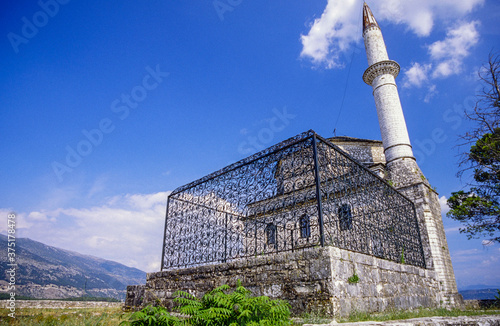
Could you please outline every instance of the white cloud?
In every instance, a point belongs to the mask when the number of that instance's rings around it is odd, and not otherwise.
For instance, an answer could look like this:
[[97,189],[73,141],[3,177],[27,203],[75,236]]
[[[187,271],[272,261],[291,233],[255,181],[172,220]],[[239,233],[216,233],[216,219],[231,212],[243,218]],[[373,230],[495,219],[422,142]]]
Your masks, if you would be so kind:
[[22,228],[30,227],[33,225],[28,220],[26,216],[26,214],[17,212],[9,208],[0,208],[1,223],[0,226],[0,233],[7,234],[8,234],[8,215],[11,214],[15,214],[16,217],[13,220],[16,231]]
[[490,240],[483,240],[482,239],[481,244],[486,247],[493,246],[494,244],[494,242]]
[[164,192],[153,194],[148,194],[144,195],[142,194],[126,195],[124,199],[125,199],[128,204],[136,208],[142,209],[142,210],[154,207],[157,208],[158,204],[159,205],[165,208],[166,202],[166,193]]
[[463,61],[469,54],[470,49],[479,41],[479,34],[477,30],[479,23],[478,21],[472,21],[468,23],[462,23],[457,27],[453,29],[449,29],[444,40],[435,42],[429,46],[430,55],[432,60],[436,62],[435,69],[432,74],[432,78],[447,77],[453,74],[461,73]]
[[48,220],[47,215],[41,212],[31,212],[28,216],[28,218],[33,220],[36,221],[46,221]]
[[437,88],[436,85],[430,85],[428,88],[428,92],[425,97],[424,100],[425,103],[429,103],[430,101],[438,92],[436,89]]
[[441,213],[444,217],[446,214],[450,209],[448,205],[447,204],[447,198],[444,196],[442,196],[439,198],[439,202],[441,210]]
[[[472,21],[467,23],[460,23],[457,27],[448,29],[446,36],[444,40],[437,41],[428,46],[429,54],[429,62],[422,64],[418,63],[413,63],[409,69],[404,70],[405,75],[403,85],[405,87],[420,87],[426,84],[432,79],[449,77],[451,75],[458,74],[463,71],[463,61],[470,53],[470,49],[479,42],[479,34],[477,30],[479,23],[478,21]],[[435,94],[435,85],[431,85],[425,101],[428,102]]]
[[315,19],[307,35],[302,35],[301,39],[303,46],[301,57],[310,57],[315,64],[323,63],[329,68],[341,66],[340,55],[346,51],[352,43],[354,43],[360,39],[361,27],[358,22],[356,12],[360,12],[361,9],[360,2],[355,0],[345,0],[341,1],[335,0],[329,0],[325,9],[320,18]]
[[408,87],[412,86],[421,87],[428,79],[428,72],[432,66],[431,64],[426,64],[422,65],[416,62],[415,61],[410,68],[404,71],[405,77],[403,84],[403,87]]
[[378,6],[375,4],[369,4],[374,7],[372,9],[377,12],[374,14],[378,20],[382,20],[384,19],[394,23],[405,25],[416,34],[420,36],[428,36],[434,24],[435,14],[432,9],[438,2],[423,4],[428,1],[418,1],[420,6],[416,4],[417,1],[409,0],[405,1],[393,0],[387,0],[385,1],[381,1]]
[[429,36],[434,26],[434,22],[450,18],[454,20],[464,16],[478,6],[483,4],[485,0],[462,0],[457,2],[456,0],[442,0],[438,1],[430,0],[384,0],[369,4],[375,15],[379,20],[385,20],[390,22],[404,25],[410,30],[417,35],[423,37]]
[[484,247],[480,249],[471,249],[451,251],[451,256],[455,274],[458,285],[462,287],[479,284],[497,287],[500,283],[500,275],[496,272],[500,267],[500,260],[497,252],[490,247]]
[[[300,35],[303,47],[301,57],[311,59],[314,64],[332,68],[342,67],[344,63],[341,58],[348,53],[353,44],[358,44],[362,37],[361,0],[328,0],[326,7],[320,18],[314,20],[307,35]],[[403,25],[408,30],[420,37],[429,37],[437,21],[457,21],[477,7],[483,4],[485,0],[462,0],[458,2],[454,0],[443,0],[439,1],[431,0],[383,0],[370,3],[371,8],[379,22],[384,21],[391,23]],[[476,30],[477,22],[466,23],[460,27],[449,31],[445,40],[434,43],[430,56],[439,55],[439,51],[442,45],[466,45],[458,52],[468,55],[468,49],[475,44],[474,39],[478,40]],[[448,56],[443,51],[443,57],[433,59],[439,61],[435,68],[435,76],[446,76],[460,67],[464,56],[459,54]],[[426,75],[414,76],[416,83],[423,83]],[[466,33],[461,38],[458,33]],[[422,72],[414,69],[413,73]],[[425,67],[429,64],[424,64],[420,67]]]
[[450,227],[445,229],[445,232],[448,236],[448,234],[458,232],[460,231],[460,227],[456,226],[457,227]]
[[[161,192],[152,194],[128,194],[111,198],[103,205],[84,208],[60,208],[47,211],[34,211],[27,213],[18,213],[18,219],[17,231],[19,237],[27,237],[54,246],[115,261],[150,272],[159,270],[161,255],[166,203],[168,192]],[[6,216],[7,209],[0,209],[0,213]]]
[[91,198],[95,195],[103,191],[106,187],[106,183],[108,179],[108,177],[104,176],[100,176],[100,177],[96,179],[88,193],[87,197],[90,198]]

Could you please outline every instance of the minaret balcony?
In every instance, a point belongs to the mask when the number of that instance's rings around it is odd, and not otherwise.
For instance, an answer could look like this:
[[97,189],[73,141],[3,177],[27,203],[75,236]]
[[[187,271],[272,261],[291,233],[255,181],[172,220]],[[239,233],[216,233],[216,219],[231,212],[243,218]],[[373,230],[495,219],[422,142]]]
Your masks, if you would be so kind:
[[396,78],[400,72],[400,68],[399,64],[395,61],[391,60],[387,60],[383,61],[380,61],[372,65],[364,71],[363,78],[364,82],[371,86],[375,78],[381,75],[386,74],[391,74]]

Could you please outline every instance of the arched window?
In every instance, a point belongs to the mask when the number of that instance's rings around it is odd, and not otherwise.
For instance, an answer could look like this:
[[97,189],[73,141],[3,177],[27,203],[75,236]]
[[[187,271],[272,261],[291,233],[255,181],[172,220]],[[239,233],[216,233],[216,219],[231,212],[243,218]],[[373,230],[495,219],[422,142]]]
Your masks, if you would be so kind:
[[310,220],[308,215],[305,215],[301,216],[299,221],[300,225],[300,235],[302,238],[306,238],[310,237],[311,233],[310,226]]
[[274,223],[268,223],[266,227],[266,232],[267,244],[276,246],[277,245],[276,232],[276,225],[272,224]]
[[338,210],[339,221],[340,223],[340,228],[342,231],[349,230],[352,228],[352,221],[351,206],[348,204],[343,204]]

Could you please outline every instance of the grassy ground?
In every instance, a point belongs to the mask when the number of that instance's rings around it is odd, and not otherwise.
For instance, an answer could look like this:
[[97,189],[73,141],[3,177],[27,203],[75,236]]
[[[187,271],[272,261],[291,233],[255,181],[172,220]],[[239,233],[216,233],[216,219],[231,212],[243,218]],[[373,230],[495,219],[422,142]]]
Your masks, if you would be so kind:
[[[9,311],[3,308],[0,313],[0,326],[7,325],[15,325],[32,326],[36,325],[49,326],[72,326],[76,325],[97,326],[105,326],[118,325],[121,321],[126,320],[130,313],[123,313],[120,308],[97,308],[91,309],[16,309],[15,317],[14,319],[8,316]],[[456,309],[452,310],[440,309],[420,309],[411,311],[396,311],[377,314],[357,313],[347,318],[336,321],[340,322],[373,321],[382,321],[437,316],[446,316],[450,317],[492,314],[496,314],[500,315],[500,310],[466,310],[464,311]],[[294,318],[294,325],[311,324],[325,324],[333,320],[325,316],[310,314],[306,314],[298,318]]]
[[98,326],[118,325],[130,313],[123,313],[120,308],[64,309],[36,309],[27,308],[23,309],[16,309],[15,314],[16,319],[8,316],[9,311],[2,308],[0,315],[0,326],[9,325],[17,325],[30,326],[34,325],[51,326],[71,326],[75,325]]

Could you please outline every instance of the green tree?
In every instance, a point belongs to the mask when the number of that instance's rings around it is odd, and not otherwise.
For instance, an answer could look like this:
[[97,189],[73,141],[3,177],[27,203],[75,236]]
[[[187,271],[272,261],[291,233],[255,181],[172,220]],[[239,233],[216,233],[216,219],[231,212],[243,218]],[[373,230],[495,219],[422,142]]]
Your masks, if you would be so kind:
[[500,90],[499,86],[500,70],[500,55],[490,55],[488,64],[479,72],[479,76],[484,86],[472,113],[465,112],[466,117],[475,123],[475,128],[461,137],[465,146],[470,147],[463,155],[460,164],[459,176],[462,176],[465,172],[472,171],[472,177],[473,181],[468,183],[469,190],[454,192],[448,200],[450,210],[446,215],[465,224],[465,227],[459,230],[467,235],[469,239],[474,238],[484,237],[493,242],[500,242]]

